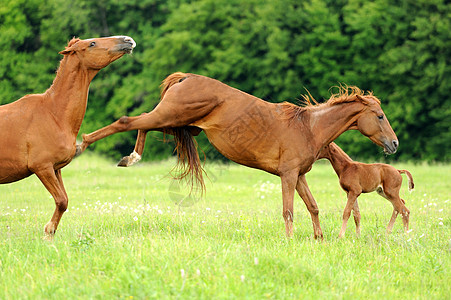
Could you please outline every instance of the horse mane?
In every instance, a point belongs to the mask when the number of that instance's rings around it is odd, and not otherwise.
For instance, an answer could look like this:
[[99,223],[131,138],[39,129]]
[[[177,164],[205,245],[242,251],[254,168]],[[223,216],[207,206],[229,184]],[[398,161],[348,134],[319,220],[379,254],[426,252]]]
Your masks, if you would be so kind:
[[366,92],[355,86],[340,85],[335,87],[339,89],[337,93],[332,93],[330,97],[326,102],[320,103],[312,96],[308,90],[306,95],[301,95],[302,99],[300,99],[300,105],[295,104],[287,102],[283,102],[282,105],[283,110],[287,116],[291,120],[296,119],[300,119],[302,115],[305,111],[316,109],[320,107],[332,106],[343,103],[355,102],[359,102],[363,103],[361,97],[370,97],[380,104],[380,100],[376,97],[375,97],[371,91]]
[[[56,71],[56,75],[52,83],[52,85],[48,88],[46,92],[51,92],[54,88],[54,87],[60,79],[60,76],[57,76],[62,73],[62,68],[63,70],[65,66],[67,61],[66,56],[65,54],[62,59],[61,59],[58,67]],[[64,51],[67,50],[80,40],[81,39],[77,38],[73,37],[68,43],[68,45],[66,46]]]

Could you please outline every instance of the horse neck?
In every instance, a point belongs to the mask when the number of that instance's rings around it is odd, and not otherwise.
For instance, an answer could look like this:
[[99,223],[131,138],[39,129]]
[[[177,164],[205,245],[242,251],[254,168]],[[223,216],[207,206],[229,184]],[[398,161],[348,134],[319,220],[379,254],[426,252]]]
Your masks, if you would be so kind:
[[328,148],[326,152],[327,153],[322,152],[320,156],[320,158],[325,158],[329,160],[332,166],[339,177],[343,171],[347,166],[353,162],[353,160],[340,148],[335,144],[331,143]]
[[359,115],[364,109],[364,104],[357,102],[349,102],[329,106],[327,105],[321,105],[310,110],[309,123],[310,129],[312,133],[312,137],[316,146],[319,151],[334,140],[344,132],[348,130],[357,119]]
[[55,117],[56,121],[64,128],[70,128],[71,132],[76,136],[78,133],[86,111],[88,95],[89,85],[93,78],[98,72],[98,70],[89,70],[83,66],[76,53],[65,55],[61,62],[57,74],[50,88],[46,91],[45,95],[48,100],[49,109]]

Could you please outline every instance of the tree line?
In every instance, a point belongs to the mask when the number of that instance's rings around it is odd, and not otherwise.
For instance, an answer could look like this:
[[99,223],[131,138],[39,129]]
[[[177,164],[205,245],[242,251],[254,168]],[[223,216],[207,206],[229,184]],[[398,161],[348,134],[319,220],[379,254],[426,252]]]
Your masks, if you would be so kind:
[[[229,85],[271,102],[289,101],[296,103],[307,90],[319,101],[329,98],[334,86],[342,84],[355,85],[365,90],[371,90],[382,102],[382,106],[399,138],[400,146],[398,153],[389,157],[382,156],[381,149],[357,132],[346,132],[335,141],[352,157],[368,161],[380,160],[451,161],[451,2],[444,0],[307,0],[108,0],[93,1],[79,0],[66,1],[60,0],[2,0],[0,7],[0,105],[12,102],[29,93],[42,93],[51,85],[60,57],[59,53],[73,36],[83,38],[116,35],[127,35],[133,37],[137,43],[134,53],[101,71],[91,83],[88,108],[80,133],[87,133],[109,124],[124,115],[136,115],[152,110],[159,100],[159,85],[166,76],[176,71],[195,73],[215,78]],[[136,138],[136,132],[116,134],[89,147],[94,151],[118,158],[131,152]],[[147,141],[144,159],[160,159],[173,155],[173,145],[160,142],[165,138],[159,133],[150,133]],[[224,159],[209,144],[202,133],[197,139],[200,147],[208,158]]]

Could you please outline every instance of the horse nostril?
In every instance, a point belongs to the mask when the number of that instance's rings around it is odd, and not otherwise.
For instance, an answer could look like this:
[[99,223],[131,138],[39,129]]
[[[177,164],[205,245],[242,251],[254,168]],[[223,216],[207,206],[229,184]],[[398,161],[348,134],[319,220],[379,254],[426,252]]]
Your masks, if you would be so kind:
[[395,149],[397,149],[399,144],[397,140],[393,140],[392,142]]
[[136,42],[130,37],[124,37],[124,41],[125,43],[129,43],[133,46],[131,47],[134,47],[136,46]]

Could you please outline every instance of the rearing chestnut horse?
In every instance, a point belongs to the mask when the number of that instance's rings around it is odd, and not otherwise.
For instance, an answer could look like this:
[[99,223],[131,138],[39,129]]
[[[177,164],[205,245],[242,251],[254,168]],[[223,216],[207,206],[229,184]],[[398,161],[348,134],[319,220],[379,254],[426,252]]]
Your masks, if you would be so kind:
[[0,184],[15,182],[35,173],[54,198],[56,206],[53,216],[44,229],[46,234],[53,235],[63,214],[67,208],[68,200],[61,176],[61,169],[71,161],[76,151],[76,138],[86,111],[89,83],[100,70],[127,53],[131,53],[136,44],[132,38],[125,36],[113,36],[115,37],[97,38],[84,40],[72,39],[64,50],[59,53],[64,55],[57,71],[57,75],[49,89],[43,94],[37,94],[27,95],[12,103],[0,106],[0,177]]
[[121,161],[119,165],[128,166],[139,160],[142,154],[147,130],[158,130],[174,135],[177,146],[179,161],[188,163],[182,177],[187,175],[203,184],[202,171],[193,136],[204,130],[210,142],[226,157],[240,164],[263,170],[281,177],[283,200],[283,216],[285,220],[286,234],[291,237],[293,230],[293,199],[295,189],[299,193],[311,215],[315,238],[323,236],[318,217],[318,207],[308,187],[305,176],[317,159],[321,150],[346,130],[357,129],[390,154],[395,153],[398,146],[398,140],[380,106],[380,101],[371,94],[365,95],[359,88],[341,89],[339,95],[334,95],[324,104],[301,107],[287,103],[276,104],[267,102],[210,78],[194,74],[174,73],[165,79],[162,85],[161,101],[152,112],[133,117],[123,117],[112,124],[83,137],[83,142],[77,149],[80,154],[90,144],[117,132],[139,130],[135,151]]

